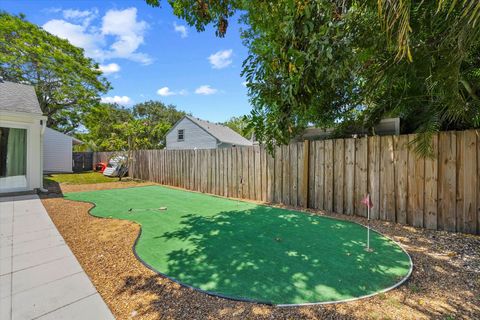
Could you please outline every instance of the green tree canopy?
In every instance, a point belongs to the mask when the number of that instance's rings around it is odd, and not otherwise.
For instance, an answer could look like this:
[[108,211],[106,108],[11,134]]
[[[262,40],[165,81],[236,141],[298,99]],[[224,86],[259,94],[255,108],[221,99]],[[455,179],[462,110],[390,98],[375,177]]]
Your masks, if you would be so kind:
[[221,124],[226,126],[238,133],[247,139],[251,139],[253,133],[253,129],[252,128],[249,124],[248,117],[244,116],[240,116],[236,117],[232,117],[228,120],[225,122],[221,123]]
[[[403,0],[338,1],[334,0],[247,1],[231,0],[214,1],[201,0],[171,0],[174,13],[201,31],[209,24],[216,25],[219,36],[225,34],[228,20],[239,11],[244,28],[242,36],[250,54],[243,65],[243,74],[247,79],[250,98],[253,106],[250,122],[260,140],[270,144],[287,142],[308,125],[324,127],[334,126],[342,130],[358,126],[369,129],[383,117],[401,116],[404,132],[420,132],[416,148],[423,154],[429,154],[431,134],[442,129],[460,129],[480,126],[480,61],[480,29],[478,22],[480,15],[480,0],[466,0],[407,1]],[[147,0],[152,5],[158,5],[159,1]]]
[[100,99],[99,95],[106,92],[111,88],[109,83],[98,69],[98,64],[84,55],[84,50],[71,45],[68,41],[55,36],[47,32],[40,27],[25,20],[23,16],[13,16],[4,12],[0,12],[0,77],[8,81],[24,83],[34,85],[42,111],[48,116],[48,126],[64,132],[71,132],[79,126],[82,112],[97,105]]
[[78,138],[86,142],[91,146],[94,146],[97,151],[118,151],[127,150],[133,146],[138,149],[159,149],[164,148],[165,135],[168,131],[185,113],[177,110],[175,106],[171,105],[166,105],[158,101],[147,101],[133,106],[133,108],[127,108],[114,104],[102,104],[95,106],[84,112],[82,119],[86,132],[77,134]]

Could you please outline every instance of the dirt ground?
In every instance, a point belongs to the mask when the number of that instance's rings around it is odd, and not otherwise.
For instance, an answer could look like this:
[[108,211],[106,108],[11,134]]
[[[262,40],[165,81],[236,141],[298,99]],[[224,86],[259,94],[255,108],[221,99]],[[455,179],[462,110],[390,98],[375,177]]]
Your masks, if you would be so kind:
[[[134,222],[96,218],[89,215],[90,204],[63,200],[61,192],[81,191],[131,187],[149,184],[130,181],[87,185],[59,185],[41,200],[55,224],[117,319],[480,319],[480,236],[424,230],[380,221],[372,221],[372,227],[402,244],[412,257],[414,264],[414,270],[409,280],[398,288],[383,294],[353,302],[328,305],[283,308],[233,301],[207,295],[179,285],[153,272],[135,258],[132,247],[140,229]],[[365,218],[333,215],[337,217],[366,223]]]

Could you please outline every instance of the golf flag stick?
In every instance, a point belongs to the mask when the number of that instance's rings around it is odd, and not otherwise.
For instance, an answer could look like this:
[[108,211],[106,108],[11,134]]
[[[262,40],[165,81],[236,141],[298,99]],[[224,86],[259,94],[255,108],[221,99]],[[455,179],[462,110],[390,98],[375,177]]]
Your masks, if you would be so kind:
[[373,206],[373,204],[371,201],[370,196],[368,193],[367,196],[360,202],[365,205],[366,205],[367,209],[367,246],[366,250],[370,252],[371,251],[370,246],[370,208],[374,207]]

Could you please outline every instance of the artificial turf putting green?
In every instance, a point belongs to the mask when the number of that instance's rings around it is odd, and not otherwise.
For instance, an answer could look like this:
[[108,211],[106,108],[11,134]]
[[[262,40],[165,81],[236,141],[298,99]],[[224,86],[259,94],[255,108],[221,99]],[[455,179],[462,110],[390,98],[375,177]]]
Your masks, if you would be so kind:
[[[409,256],[394,242],[375,232],[371,232],[371,245],[374,249],[373,253],[365,252],[366,228],[355,223],[317,216],[295,211],[276,208],[159,186],[149,186],[122,189],[69,193],[65,194],[65,199],[91,202],[97,205],[90,211],[93,216],[132,220],[142,225],[142,232],[136,247],[136,254],[153,269],[183,284],[226,297],[237,299],[245,299],[274,304],[295,304],[345,300],[376,293],[396,284],[408,275],[411,267]],[[167,210],[155,210],[167,206]]]

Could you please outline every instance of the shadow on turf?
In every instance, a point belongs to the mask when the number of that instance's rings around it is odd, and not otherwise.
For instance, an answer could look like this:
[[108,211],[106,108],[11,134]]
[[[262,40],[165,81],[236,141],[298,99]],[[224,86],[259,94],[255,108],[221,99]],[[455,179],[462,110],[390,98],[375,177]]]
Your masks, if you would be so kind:
[[[394,279],[382,270],[400,265],[407,268],[404,260],[389,259],[382,261],[382,265],[378,265],[369,253],[363,251],[363,241],[347,235],[363,230],[358,225],[340,222],[331,224],[315,224],[318,220],[311,216],[286,213],[277,215],[271,214],[269,207],[259,206],[254,210],[222,212],[212,217],[207,217],[191,214],[183,216],[181,229],[156,236],[167,240],[179,240],[192,242],[195,249],[183,249],[172,251],[168,257],[168,276],[194,287],[199,287],[211,293],[219,292],[230,297],[252,299],[260,302],[278,304],[304,302],[315,302],[318,295],[314,290],[321,292],[329,300],[337,300],[341,297],[358,297],[390,287],[402,278]],[[378,255],[390,250],[401,250],[383,241],[373,243],[376,250],[372,255]],[[312,243],[313,235],[319,236],[331,234],[346,228],[347,229],[323,241]],[[322,261],[316,259],[320,250],[329,255],[335,255],[339,258]],[[273,274],[281,275],[281,279],[272,278]],[[358,281],[358,276],[367,278]],[[354,281],[357,285],[351,285]]]

